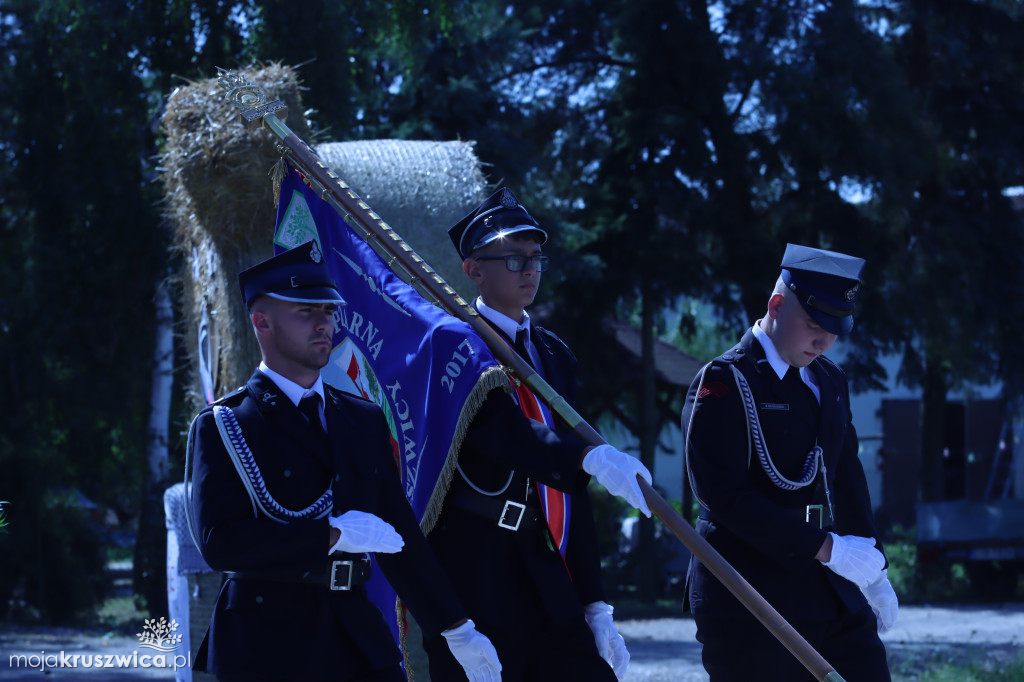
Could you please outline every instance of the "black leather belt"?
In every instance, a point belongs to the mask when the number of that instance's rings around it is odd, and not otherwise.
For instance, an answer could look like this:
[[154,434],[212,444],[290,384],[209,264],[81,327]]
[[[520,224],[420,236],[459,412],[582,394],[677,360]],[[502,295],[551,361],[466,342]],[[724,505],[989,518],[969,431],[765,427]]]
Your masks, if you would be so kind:
[[531,528],[539,526],[544,521],[542,511],[537,507],[497,496],[493,497],[480,494],[465,488],[459,488],[449,493],[447,500],[457,507],[494,521],[499,527],[514,531],[524,527]]
[[264,580],[322,585],[333,591],[346,591],[365,583],[371,578],[371,561],[365,557],[332,559],[328,565],[326,571],[315,574],[308,573],[302,576],[283,576],[279,574],[264,574],[249,572],[228,572],[227,576],[232,579],[255,580]]
[[[830,531],[833,527],[833,520],[828,506],[821,504],[813,504],[794,509],[785,509],[786,512],[799,518],[809,524],[817,528]],[[708,509],[701,507],[699,513],[699,518],[715,523],[719,523]]]

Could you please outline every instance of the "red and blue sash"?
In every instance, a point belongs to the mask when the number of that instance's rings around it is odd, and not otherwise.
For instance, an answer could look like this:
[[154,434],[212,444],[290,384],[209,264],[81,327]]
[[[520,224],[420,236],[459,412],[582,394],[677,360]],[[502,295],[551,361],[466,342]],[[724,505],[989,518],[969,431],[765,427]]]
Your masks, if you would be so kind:
[[[564,560],[567,552],[571,514],[571,495],[537,482],[537,488],[541,505],[545,515],[550,533]],[[545,424],[553,429],[555,425],[549,408],[540,401],[524,382],[515,377],[510,377],[520,407],[526,417]]]

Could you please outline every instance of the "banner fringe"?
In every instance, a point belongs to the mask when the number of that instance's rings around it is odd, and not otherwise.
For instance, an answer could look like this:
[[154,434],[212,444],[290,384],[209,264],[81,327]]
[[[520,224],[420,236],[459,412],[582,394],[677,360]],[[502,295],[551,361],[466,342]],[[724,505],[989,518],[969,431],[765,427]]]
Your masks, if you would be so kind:
[[478,379],[462,407],[447,455],[437,481],[426,506],[420,525],[425,536],[430,533],[438,519],[458,463],[458,455],[472,419],[483,404],[488,393],[497,387],[511,392],[511,388],[505,368],[497,365],[486,368]]
[[406,672],[407,682],[414,682],[415,678],[412,663],[410,658],[407,639],[408,633],[408,624],[406,621],[406,611],[402,602],[401,598],[396,596],[395,609],[400,641],[399,643],[403,659],[403,664]]
[[[434,489],[428,502],[420,525],[424,535],[428,534],[438,520],[446,496],[457,465],[458,455],[470,423],[486,399],[489,392],[498,387],[510,392],[511,388],[505,368],[498,364],[485,369],[478,379],[462,407],[448,453]],[[407,638],[408,627],[405,610],[401,598],[396,596],[395,608],[400,638],[400,645],[408,681],[413,682],[414,672],[409,653]]]

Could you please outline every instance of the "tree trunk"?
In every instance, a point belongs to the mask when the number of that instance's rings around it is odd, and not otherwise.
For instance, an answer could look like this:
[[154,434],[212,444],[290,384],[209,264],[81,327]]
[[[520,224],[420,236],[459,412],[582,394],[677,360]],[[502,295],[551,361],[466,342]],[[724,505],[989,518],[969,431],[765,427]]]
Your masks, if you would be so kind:
[[944,463],[946,398],[948,390],[947,380],[941,362],[929,354],[926,363],[922,400],[921,473],[919,499],[923,501],[941,501],[944,495]]
[[156,300],[156,340],[152,376],[151,403],[148,434],[149,441],[147,455],[149,467],[149,484],[158,484],[166,482],[168,475],[168,439],[174,372],[173,326],[174,322],[172,303],[166,280],[158,285]]
[[[654,327],[655,303],[649,283],[645,280],[641,284],[642,305],[641,310],[641,365],[639,431],[640,457],[643,464],[653,473],[654,469],[654,457],[658,434],[654,356]],[[657,597],[657,587],[659,564],[655,543],[654,520],[641,516],[639,526],[639,552],[638,599],[649,604]]]
[[168,483],[168,437],[173,384],[174,357],[173,338],[173,308],[167,280],[158,284],[155,303],[156,331],[152,376],[151,401],[147,445],[148,475],[144,491],[133,560],[133,583],[135,595],[144,597],[150,618],[167,613],[166,572],[166,528],[163,511],[163,493]]

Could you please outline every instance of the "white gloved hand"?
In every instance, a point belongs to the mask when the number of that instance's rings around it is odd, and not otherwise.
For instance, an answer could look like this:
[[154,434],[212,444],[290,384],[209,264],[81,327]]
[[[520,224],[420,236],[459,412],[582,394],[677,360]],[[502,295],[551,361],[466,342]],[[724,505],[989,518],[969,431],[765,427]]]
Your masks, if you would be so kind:
[[880,578],[867,586],[860,588],[876,616],[879,634],[885,633],[895,625],[898,615],[898,598],[887,577],[887,570],[882,570]]
[[330,516],[329,521],[330,526],[340,531],[340,539],[330,548],[329,553],[339,552],[358,553],[370,552],[393,553],[400,551],[404,545],[404,540],[390,524],[376,516],[362,511],[350,510],[338,516]]
[[862,588],[877,581],[885,564],[885,559],[881,552],[874,547],[876,539],[850,535],[841,536],[830,532],[833,542],[832,552],[829,562],[821,562],[836,573]]
[[460,626],[446,630],[441,633],[445,638],[452,654],[463,668],[469,682],[500,682],[502,667],[495,648],[487,637],[475,629],[475,625],[472,620],[468,620]]
[[613,608],[604,602],[598,601],[585,606],[585,618],[594,635],[598,650],[601,656],[613,669],[615,675],[618,680],[624,680],[630,659],[623,637],[619,634],[612,618]]
[[649,485],[652,481],[651,474],[639,459],[618,450],[607,444],[595,446],[584,458],[582,464],[583,470],[592,475],[612,494],[623,498],[632,506],[649,518],[651,514],[636,478],[639,474]]

